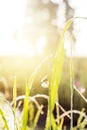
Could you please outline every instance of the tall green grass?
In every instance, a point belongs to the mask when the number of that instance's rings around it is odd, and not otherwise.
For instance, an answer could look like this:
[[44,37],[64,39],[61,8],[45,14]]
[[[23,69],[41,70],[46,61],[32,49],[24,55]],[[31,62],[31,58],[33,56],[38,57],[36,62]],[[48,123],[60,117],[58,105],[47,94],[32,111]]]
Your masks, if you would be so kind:
[[[59,88],[59,87],[61,76],[63,66],[64,58],[64,39],[66,31],[68,30],[74,19],[80,18],[78,16],[77,18],[69,19],[66,24],[62,33],[59,41],[57,50],[55,56],[53,69],[51,81],[49,88],[49,97],[47,97],[44,95],[40,96],[39,94],[39,97],[43,97],[48,99],[48,109],[46,123],[45,130],[62,130],[64,118],[67,114],[69,117],[69,113],[71,113],[70,120],[71,118],[71,126],[70,128],[71,130],[74,129],[73,126],[73,113],[77,113],[80,114],[80,115],[76,129],[77,128],[84,128],[86,124],[87,118],[84,114],[83,111],[81,112],[73,110],[73,99],[74,81],[73,63],[72,49],[72,45],[71,44],[71,48],[70,65],[70,81],[71,99],[71,110],[68,112],[64,112],[64,114],[60,116],[57,108],[57,119],[54,118],[53,111],[55,106],[59,99],[58,100],[59,94],[58,96]],[[41,107],[37,101],[36,102],[36,97],[38,97],[38,95],[35,97],[30,97],[30,94],[33,82],[36,74],[43,63],[43,62],[47,62],[45,61],[49,58],[48,56],[45,60],[44,59],[35,70],[31,76],[29,80],[30,81],[26,81],[26,85],[25,96],[21,96],[23,97],[19,99],[24,99],[24,103],[22,117],[21,122],[19,121],[16,125],[16,121],[13,122],[15,122],[14,124],[15,126],[20,125],[20,127],[15,127],[15,130],[34,130],[36,127],[37,122],[43,107],[41,104]],[[32,118],[33,111],[32,109],[32,113],[30,113],[30,117],[33,122],[30,127],[27,126],[28,118],[28,112],[30,112],[30,110],[31,106],[29,106],[30,101],[34,102],[36,105],[38,109],[38,110],[34,119],[33,121]],[[13,95],[13,100],[14,108],[13,106],[14,112],[14,117],[15,115],[17,103],[17,90],[16,79],[14,80]],[[8,122],[5,117],[4,113],[0,108],[0,115],[1,115],[5,125],[5,129],[10,130],[8,124]],[[86,117],[85,118],[82,123],[81,121],[82,121],[82,117]],[[87,18],[83,18],[81,19],[85,19]],[[16,117],[14,119],[15,121]],[[33,109],[33,105],[32,108]]]
[[[58,44],[58,48],[56,53],[54,63],[52,77],[51,84],[49,88],[49,98],[48,107],[49,105],[48,114],[46,128],[46,130],[50,130],[53,129],[53,130],[57,129],[60,130],[58,129],[60,128],[56,127],[56,123],[54,123],[54,121],[53,112],[52,114],[55,104],[56,99],[57,101],[58,96],[58,92],[60,81],[62,70],[63,63],[64,59],[64,37],[66,32],[74,20],[82,18],[80,19],[87,19],[87,18],[80,17],[76,17],[76,18],[69,19],[66,24],[62,33]],[[74,77],[73,62],[72,48],[72,44],[71,42],[71,46],[70,50],[71,48],[70,53],[71,51],[70,60],[70,82],[71,98],[71,130],[73,127],[73,98],[74,82]]]
[[56,52],[54,64],[53,68],[53,72],[52,77],[51,84],[49,88],[49,101],[48,105],[49,105],[48,115],[47,119],[46,130],[57,129],[56,127],[56,123],[53,122],[55,122],[54,119],[53,114],[52,114],[55,104],[56,98],[57,100],[59,85],[61,76],[63,64],[64,58],[64,37],[65,33],[71,24],[72,22],[71,18],[66,24],[62,34],[59,41],[58,46],[57,52]]

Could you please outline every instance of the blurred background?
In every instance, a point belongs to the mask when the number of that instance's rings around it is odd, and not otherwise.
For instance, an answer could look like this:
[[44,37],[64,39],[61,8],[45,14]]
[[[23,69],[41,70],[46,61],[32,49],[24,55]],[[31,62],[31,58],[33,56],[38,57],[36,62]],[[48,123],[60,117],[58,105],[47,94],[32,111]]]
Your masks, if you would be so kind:
[[[29,78],[31,74],[34,70],[37,65],[40,64],[43,59],[52,55],[52,57],[48,58],[45,63],[42,64],[36,75],[31,93],[31,95],[33,95],[37,93],[48,93],[48,91],[47,87],[42,85],[41,82],[44,77],[50,82],[51,74],[52,72],[53,58],[55,54],[59,39],[66,22],[68,20],[73,17],[78,16],[83,17],[87,17],[87,10],[86,6],[87,4],[86,0],[50,0],[4,0],[0,0],[0,90],[5,93],[7,99],[11,100],[12,98],[12,91],[14,79],[15,75],[17,77],[17,81],[18,95],[23,94],[25,89],[25,80]],[[65,101],[63,100],[67,100],[67,101],[65,105],[67,110],[70,100],[69,77],[69,66],[70,48],[72,42],[73,48],[73,61],[75,73],[75,78],[76,84],[78,81],[77,87],[79,91],[83,92],[82,90],[84,90],[84,95],[86,98],[87,80],[86,81],[87,73],[87,47],[86,43],[87,39],[87,21],[83,19],[79,19],[74,21],[66,33],[65,38],[64,44],[65,48],[65,57],[63,71],[60,85],[59,96],[60,96],[61,104],[64,105]],[[83,103],[85,102],[81,102],[82,99],[79,100],[80,96],[78,94],[78,98],[74,97],[75,103],[75,105],[77,101],[80,106],[79,107],[79,108],[86,107],[86,104]],[[68,89],[69,91],[66,90]]]

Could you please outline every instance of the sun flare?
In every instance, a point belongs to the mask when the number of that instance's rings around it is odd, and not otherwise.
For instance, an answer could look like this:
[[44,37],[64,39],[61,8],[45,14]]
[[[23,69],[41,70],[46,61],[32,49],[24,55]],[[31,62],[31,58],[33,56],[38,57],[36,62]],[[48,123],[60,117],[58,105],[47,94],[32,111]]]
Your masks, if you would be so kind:
[[[14,38],[14,34],[18,29],[19,33],[21,33],[20,31],[21,29],[20,28],[24,25],[22,24],[27,24],[27,22],[30,23],[31,21],[31,19],[27,18],[26,13],[26,1],[24,0],[12,0],[14,1],[8,0],[8,1],[6,0],[2,0],[4,1],[0,1],[0,19],[1,17],[0,22],[0,56],[29,56],[31,57],[37,54],[42,54],[46,41],[46,38],[43,36],[41,36],[41,37],[37,39],[36,44],[35,42],[36,46],[34,48],[34,46],[31,42],[30,45],[28,40],[28,42],[21,37],[21,39],[16,39]],[[4,4],[5,3],[7,4]]]

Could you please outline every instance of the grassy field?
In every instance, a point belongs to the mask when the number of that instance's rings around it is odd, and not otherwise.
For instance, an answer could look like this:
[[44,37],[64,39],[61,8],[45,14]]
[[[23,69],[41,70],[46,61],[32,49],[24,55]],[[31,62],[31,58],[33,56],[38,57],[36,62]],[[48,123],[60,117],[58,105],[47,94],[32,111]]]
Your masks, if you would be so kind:
[[[40,127],[46,130],[60,130],[64,129],[64,130],[68,129],[73,130],[79,129],[81,130],[87,127],[87,116],[86,114],[87,112],[86,88],[87,90],[86,84],[87,86],[86,75],[87,75],[86,70],[87,69],[86,65],[87,59],[85,58],[73,58],[72,56],[72,52],[70,58],[66,58],[64,51],[64,45],[63,43],[64,35],[66,31],[69,27],[72,22],[71,18],[66,24],[66,25],[60,38],[57,50],[55,56],[48,56],[44,59],[39,57],[36,57],[33,59],[21,57],[1,57],[0,60],[0,91],[2,92],[0,97],[0,129],[5,130],[35,130],[40,128],[38,127]],[[9,101],[9,102],[3,97],[5,96]],[[5,95],[2,94],[3,92]]]
[[[25,79],[29,78],[35,67],[40,61],[38,60],[32,67],[33,61],[34,63],[33,59],[31,62],[29,58],[23,59],[18,59],[19,63],[16,62],[14,57],[14,59],[10,58],[12,57],[7,57],[5,58],[1,57],[0,64],[0,73],[1,79],[2,81],[2,77],[5,79],[8,85],[3,87],[7,90],[9,94],[9,98],[11,101],[13,97],[12,90],[13,92],[14,77],[16,74],[17,82],[17,94],[20,95],[24,94],[25,92]],[[34,80],[30,95],[32,96],[38,94],[44,94],[48,95],[48,88],[46,88],[42,87],[41,82],[41,81],[45,76],[50,84],[50,82],[52,73],[53,62],[53,58],[52,57],[47,60],[47,61],[43,63],[37,72],[35,77]],[[66,110],[70,110],[70,84],[69,82],[70,78],[69,61],[70,60],[69,58],[65,58],[64,62],[63,69],[61,77],[61,79],[59,87],[59,102],[64,109]],[[81,86],[78,86],[84,88],[85,88],[85,92],[82,94],[86,97],[84,98],[87,98],[87,92],[86,94],[87,86],[87,79],[86,81],[87,73],[87,59],[85,58],[73,58],[74,69],[75,75],[74,80],[78,80]],[[73,98],[74,103],[73,106],[75,110],[82,110],[82,108],[85,108],[86,113],[87,111],[87,104],[81,97],[75,89],[74,91],[74,100]],[[39,103],[42,104],[47,104],[47,100],[46,100],[43,98],[38,98]],[[0,90],[3,91],[3,88],[1,87],[2,85],[0,80]],[[20,65],[23,64],[23,66]]]

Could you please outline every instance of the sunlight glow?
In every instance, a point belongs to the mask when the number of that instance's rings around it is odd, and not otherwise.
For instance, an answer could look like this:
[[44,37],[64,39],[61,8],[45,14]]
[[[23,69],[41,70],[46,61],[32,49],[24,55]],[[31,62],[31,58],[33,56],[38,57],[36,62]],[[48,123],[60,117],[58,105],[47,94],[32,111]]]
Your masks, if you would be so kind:
[[10,0],[6,1],[8,0],[2,0],[4,1],[0,1],[0,33],[2,33],[2,32],[7,35],[10,33],[11,36],[11,32],[12,34],[14,30],[20,25],[22,20],[24,19],[25,11],[25,1],[23,0]]
[[[25,12],[26,4],[26,0],[2,0],[4,1],[0,1],[0,55],[3,56],[8,56],[12,55],[10,56],[25,55],[32,56],[34,55],[34,51],[33,50],[31,46],[27,45],[20,40],[21,41],[16,41],[13,36],[15,31],[22,26],[23,23],[25,19]],[[31,22],[31,19],[27,19],[28,22]]]
[[2,0],[4,1],[0,1],[0,56],[27,56],[31,57],[36,55],[36,53],[38,54],[42,54],[44,48],[46,43],[46,38],[43,36],[39,37],[36,42],[36,47],[34,47],[34,44],[33,46],[31,42],[30,45],[28,40],[27,42],[24,34],[21,38],[17,39],[14,38],[14,33],[17,31],[19,31],[20,35],[19,33],[20,36],[22,29],[21,29],[24,25],[28,24],[32,24],[33,22],[32,17],[27,17],[26,14],[26,0]]
[[0,55],[3,56],[3,55],[6,56],[11,56],[9,55],[14,56],[31,56],[29,57],[34,56],[34,51],[32,47],[24,43],[20,42],[17,43],[16,41],[9,41],[6,45],[6,41],[5,43],[3,42],[4,43],[0,43]]
[[46,37],[44,36],[40,36],[42,37],[39,37],[38,41],[37,39],[36,48],[37,51],[40,55],[42,53],[46,44]]
[[58,13],[57,11],[58,15],[57,13],[58,17],[57,21],[58,20],[57,24],[58,22],[58,26],[61,30],[64,26],[65,22],[65,13],[64,15],[65,6],[63,2],[62,1],[58,4],[60,5],[59,8]]
[[[87,43],[86,45],[87,37],[87,20],[81,19],[77,19],[73,22],[74,26],[74,30],[73,30],[76,40],[75,45],[74,43],[73,56],[80,57],[87,57]],[[77,0],[73,0],[69,1],[69,2],[71,6],[72,7],[76,10],[75,11],[74,17],[86,17],[87,19],[87,14],[86,11],[87,13],[87,8],[86,4],[87,6],[87,1],[83,0],[84,1],[79,0],[79,5]],[[72,42],[68,41],[64,44],[66,44],[65,47],[66,52],[69,57],[70,55],[70,43]],[[69,39],[69,38],[70,37],[66,38]]]

